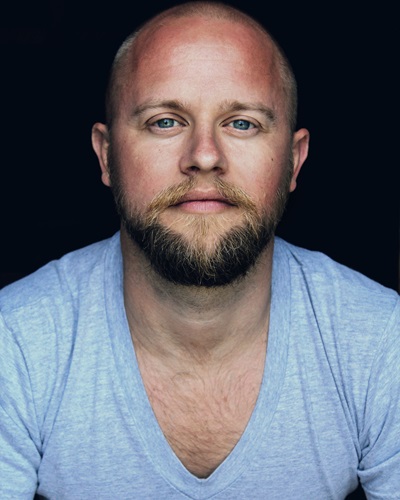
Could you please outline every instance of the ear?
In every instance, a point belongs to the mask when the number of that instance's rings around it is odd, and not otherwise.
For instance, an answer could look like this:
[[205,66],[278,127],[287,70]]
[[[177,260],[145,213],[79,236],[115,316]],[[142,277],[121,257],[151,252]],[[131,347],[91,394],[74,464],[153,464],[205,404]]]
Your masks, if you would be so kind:
[[108,129],[106,125],[101,123],[95,123],[92,128],[92,136],[91,134],[93,148],[98,158],[102,174],[101,177],[102,181],[106,186],[110,187],[111,185],[108,164],[108,151],[110,143],[109,133]]
[[293,170],[293,174],[290,187],[290,192],[294,191],[297,185],[297,178],[302,166],[308,155],[309,140],[310,136],[309,131],[303,128],[297,131],[293,134],[292,145]]

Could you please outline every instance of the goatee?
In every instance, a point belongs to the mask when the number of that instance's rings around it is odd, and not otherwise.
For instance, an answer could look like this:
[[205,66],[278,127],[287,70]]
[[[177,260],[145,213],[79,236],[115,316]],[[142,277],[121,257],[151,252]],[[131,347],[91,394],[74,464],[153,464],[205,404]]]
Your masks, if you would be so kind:
[[[256,262],[261,253],[267,248],[274,235],[275,230],[284,210],[288,195],[291,176],[286,174],[284,178],[269,211],[260,212],[251,198],[242,190],[218,178],[212,184],[226,200],[243,214],[241,222],[229,230],[225,229],[223,214],[211,215],[185,214],[179,219],[180,225],[184,224],[188,229],[189,238],[160,222],[160,216],[164,210],[177,204],[196,185],[196,178],[192,177],[178,185],[172,186],[158,194],[153,200],[144,214],[131,209],[125,195],[116,173],[118,167],[113,165],[111,177],[115,201],[125,230],[135,244],[146,256],[154,270],[162,277],[172,283],[187,286],[210,287],[219,287],[228,285],[243,279]],[[211,233],[215,236],[215,243],[210,246],[209,239]]]

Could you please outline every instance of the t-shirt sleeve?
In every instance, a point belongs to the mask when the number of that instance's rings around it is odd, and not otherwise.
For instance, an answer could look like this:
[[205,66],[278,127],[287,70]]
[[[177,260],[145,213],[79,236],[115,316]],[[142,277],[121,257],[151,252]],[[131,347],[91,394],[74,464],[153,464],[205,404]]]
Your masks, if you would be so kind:
[[2,316],[0,314],[0,498],[33,499],[37,486],[37,472],[40,462],[40,435],[37,424],[35,408],[31,387],[29,375],[21,347],[5,324]]
[[400,499],[400,306],[399,301],[388,323],[373,365],[368,383],[368,392],[365,407],[363,432],[360,440],[362,445],[362,455],[359,467],[359,475],[361,483],[368,499],[375,500],[389,500]]

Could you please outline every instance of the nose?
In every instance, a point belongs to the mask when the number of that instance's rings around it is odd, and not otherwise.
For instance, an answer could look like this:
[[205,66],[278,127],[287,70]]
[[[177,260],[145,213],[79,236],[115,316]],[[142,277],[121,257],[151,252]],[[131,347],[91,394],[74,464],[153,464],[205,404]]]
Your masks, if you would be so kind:
[[209,172],[220,173],[224,172],[226,168],[226,162],[219,139],[217,136],[217,132],[213,127],[203,126],[198,126],[193,128],[187,139],[184,151],[181,158],[181,163],[180,167],[182,172],[189,175],[197,174],[201,172],[205,173]]

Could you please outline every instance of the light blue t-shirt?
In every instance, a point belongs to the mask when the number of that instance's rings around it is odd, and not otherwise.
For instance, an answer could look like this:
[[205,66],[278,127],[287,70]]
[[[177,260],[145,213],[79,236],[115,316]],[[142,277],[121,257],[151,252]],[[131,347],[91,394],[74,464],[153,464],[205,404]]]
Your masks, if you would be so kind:
[[47,265],[32,275],[3,289],[0,295],[0,499],[31,499],[36,493],[48,499],[151,499],[205,499],[244,500],[255,499],[342,500],[355,489],[359,477],[369,499],[400,499],[400,307],[398,294],[333,261],[321,254],[301,249],[276,238],[274,254],[271,314],[267,356],[261,389],[254,411],[242,436],[232,452],[210,477],[200,480],[187,470],[172,451],[157,422],[146,394],[136,360],[123,304],[122,279],[122,262],[119,238],[117,233],[113,238],[84,248]]

